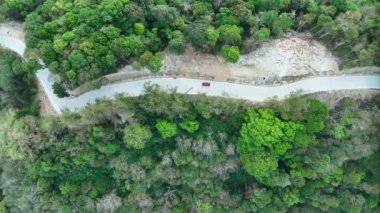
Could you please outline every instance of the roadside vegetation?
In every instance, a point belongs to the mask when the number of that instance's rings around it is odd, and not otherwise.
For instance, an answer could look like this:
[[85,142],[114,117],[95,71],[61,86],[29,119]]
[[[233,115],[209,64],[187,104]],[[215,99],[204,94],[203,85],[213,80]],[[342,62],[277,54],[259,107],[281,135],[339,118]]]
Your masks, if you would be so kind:
[[179,54],[184,52],[188,43],[203,53],[220,53],[226,62],[237,63],[240,54],[251,50],[272,37],[280,37],[290,30],[311,32],[316,38],[322,41],[341,58],[344,66],[354,66],[379,65],[379,39],[380,35],[379,18],[380,3],[374,0],[333,0],[329,1],[315,0],[221,0],[208,1],[194,0],[190,1],[176,0],[139,1],[131,0],[103,1],[83,1],[61,0],[32,1],[4,0],[0,8],[4,17],[24,21],[24,27],[27,33],[27,46],[31,49],[37,49],[42,59],[48,66],[51,72],[59,74],[62,78],[61,84],[66,87],[74,87],[112,72],[126,64],[132,64],[137,68],[143,66],[154,72],[159,71],[162,64],[164,50]]
[[379,201],[379,120],[379,96],[372,101],[360,102],[347,98],[341,100],[336,108],[329,111],[325,104],[315,99],[305,99],[293,96],[283,101],[271,100],[266,106],[258,107],[239,101],[201,96],[189,96],[173,93],[163,93],[155,85],[147,87],[145,96],[139,97],[128,97],[120,96],[114,101],[102,100],[76,113],[68,112],[59,117],[17,116],[17,110],[5,107],[1,112],[0,121],[1,209],[6,212],[228,212],[232,210],[240,212],[380,212]]
[[0,48],[0,109],[3,107],[13,107],[21,110],[22,114],[26,113],[29,114],[38,114],[39,109],[36,96],[37,90],[35,83],[35,73],[40,67],[36,62],[31,60],[25,61],[12,51]]

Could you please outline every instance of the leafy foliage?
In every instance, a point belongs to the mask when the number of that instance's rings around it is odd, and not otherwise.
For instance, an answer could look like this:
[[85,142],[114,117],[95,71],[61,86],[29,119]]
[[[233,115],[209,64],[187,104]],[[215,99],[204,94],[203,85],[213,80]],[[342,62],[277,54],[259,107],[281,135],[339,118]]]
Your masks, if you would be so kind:
[[[32,116],[34,88],[33,77],[38,64],[31,61],[23,61],[9,51],[1,50],[0,65],[1,110],[0,115],[0,211],[19,212],[188,212],[379,212],[380,155],[379,150],[379,98],[374,101],[344,99],[330,112],[322,101],[293,96],[283,101],[272,100],[265,106],[256,108],[245,103],[200,95],[193,97],[172,93],[167,95],[153,85],[147,87],[143,97],[118,97],[114,100],[101,100],[79,112],[66,112],[60,117]],[[174,53],[183,53],[188,42],[203,52],[219,52],[227,62],[236,63],[245,40],[253,40],[253,48],[272,37],[279,37],[291,30],[309,31],[338,54],[346,66],[379,65],[379,32],[378,18],[379,4],[374,1],[297,1],[283,0],[173,1],[164,0],[150,1],[79,1],[63,0],[32,1],[0,0],[0,19],[11,18],[24,21],[28,48],[36,50],[51,70],[61,75],[63,82],[54,86],[57,93],[66,95],[63,85],[75,86],[115,71],[124,64],[138,63],[157,73],[161,67],[165,48]]]
[[302,128],[302,125],[291,122],[284,122],[275,117],[273,111],[266,109],[256,111],[251,108],[247,110],[245,121],[246,121],[243,125],[240,132],[240,138],[238,142],[238,148],[243,165],[249,174],[266,183],[265,178],[272,175],[277,171],[279,158],[285,154],[289,149],[293,148],[297,131]]
[[185,52],[186,42],[184,35],[179,31],[174,31],[172,40],[169,41],[168,45],[168,49],[169,51],[174,53],[181,54]]
[[69,95],[66,91],[59,83],[55,82],[54,83],[52,86],[54,94],[55,94],[59,97],[61,98],[66,97],[70,96]]
[[34,61],[24,61],[11,51],[0,48],[0,96],[3,102],[11,106],[18,108],[23,108],[27,111],[34,113],[39,110],[36,108],[35,98],[36,92],[36,85],[34,84],[33,77],[35,73],[40,66]]
[[146,144],[150,139],[152,137],[152,133],[148,127],[145,127],[140,124],[131,124],[133,125],[128,125],[124,130],[124,141],[127,147],[130,148],[140,149],[144,148]]
[[[359,211],[364,212],[379,211],[378,199],[379,161],[379,109],[375,101],[362,103],[348,99],[341,100],[337,107],[329,112],[324,104],[314,99],[305,99],[295,96],[283,101],[272,100],[260,109],[245,103],[218,98],[212,98],[200,95],[190,97],[177,93],[166,94],[153,85],[149,85],[143,97],[131,97],[119,96],[114,100],[101,100],[79,112],[65,112],[61,117],[48,117],[20,116],[15,109],[2,109],[0,118],[1,206],[12,212],[27,212],[31,209],[37,212],[81,211],[96,212],[152,212],[156,211],[181,212],[191,209],[198,212],[228,211],[253,212],[321,211],[328,212]],[[337,138],[332,130],[338,126],[345,138]],[[320,128],[321,121],[327,128]]]
[[192,120],[185,120],[181,122],[180,121],[179,125],[181,128],[189,132],[189,133],[193,133],[198,130],[200,125],[198,121]]
[[234,46],[230,46],[224,45],[221,50],[221,54],[224,60],[230,63],[236,63],[238,60],[240,56],[240,53],[238,47]]
[[163,138],[170,138],[174,136],[177,132],[177,125],[174,123],[170,122],[166,120],[161,119],[157,121],[156,126],[156,127],[160,134]]

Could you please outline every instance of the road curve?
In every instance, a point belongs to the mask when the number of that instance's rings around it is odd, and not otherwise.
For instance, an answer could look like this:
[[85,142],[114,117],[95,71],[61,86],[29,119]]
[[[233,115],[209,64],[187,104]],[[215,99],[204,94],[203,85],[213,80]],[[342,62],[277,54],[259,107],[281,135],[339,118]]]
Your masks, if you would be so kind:
[[23,56],[24,50],[25,52],[26,47],[25,43],[21,40],[8,36],[0,35],[0,45],[4,47],[8,48],[15,52],[21,56]]
[[[53,82],[49,78],[50,72],[46,68],[38,71],[37,76],[48,98],[55,110],[59,113],[65,108],[70,110],[74,110],[82,108],[89,104],[93,103],[96,99],[104,97],[109,98],[114,98],[115,94],[121,93],[125,93],[131,96],[138,96],[143,94],[144,90],[144,83],[158,84],[162,89],[167,90],[175,88],[178,93],[195,94],[203,93],[209,96],[219,96],[238,99],[242,99],[252,101],[264,101],[269,98],[276,96],[282,98],[295,91],[302,90],[304,94],[324,91],[358,89],[380,89],[380,76],[372,76],[368,75],[358,76],[339,76],[317,77],[311,78],[280,86],[273,87],[267,86],[256,86],[246,85],[224,82],[218,82],[210,81],[211,87],[202,87],[202,80],[179,78],[162,78],[148,79],[129,82],[116,83],[104,86],[99,89],[85,93],[77,97],[69,98],[58,98],[53,92],[52,86]],[[25,49],[25,42],[8,36],[0,35],[0,45],[8,48],[16,52],[22,56]]]

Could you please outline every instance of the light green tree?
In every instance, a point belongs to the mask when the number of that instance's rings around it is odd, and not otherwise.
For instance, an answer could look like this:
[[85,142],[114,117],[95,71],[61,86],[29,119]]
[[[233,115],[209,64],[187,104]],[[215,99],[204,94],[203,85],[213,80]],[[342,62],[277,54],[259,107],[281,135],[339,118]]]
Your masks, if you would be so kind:
[[265,151],[266,148],[274,152],[275,154],[280,155],[284,154],[289,148],[291,148],[299,125],[293,122],[284,122],[279,119],[275,116],[273,111],[268,109],[261,109],[257,111],[249,107],[245,118],[246,122],[244,123],[240,132],[240,138],[238,144],[238,146],[242,153],[248,152],[259,151]]
[[204,202],[200,200],[197,200],[196,203],[196,209],[197,213],[211,213],[212,207],[209,203]]
[[295,142],[296,134],[304,126],[290,121],[286,122],[282,121],[274,115],[274,111],[267,109],[262,109],[256,110],[252,108],[248,108],[246,113],[245,120],[240,131],[240,137],[237,146],[240,153],[240,158],[244,167],[248,173],[257,178],[261,182],[271,185],[283,185],[283,181],[277,180],[279,175],[278,166],[278,161],[279,157],[284,155],[287,151],[293,147]]
[[162,61],[164,56],[163,55],[161,52],[157,52],[149,61],[147,65],[148,69],[153,72],[157,72],[161,69],[162,65]]
[[75,81],[76,77],[76,74],[74,70],[70,70],[66,72],[65,73],[66,77],[71,81],[73,81],[71,82]]
[[253,176],[258,178],[261,179],[267,176],[271,175],[271,173],[277,170],[278,166],[278,162],[277,156],[270,153],[256,151],[252,151],[254,152],[240,154],[240,159],[244,167],[247,171],[247,172]]
[[261,29],[255,33],[255,39],[259,42],[263,42],[267,40],[269,38],[270,34],[270,29],[265,27],[261,27],[263,28],[259,28]]
[[236,63],[240,57],[240,51],[238,47],[236,46],[231,46],[224,45],[221,49],[221,55],[226,62],[232,63]]
[[277,17],[273,23],[272,30],[275,35],[281,35],[285,32],[284,31],[288,30],[294,25],[292,19],[286,14],[282,13]]
[[127,125],[124,130],[124,142],[127,148],[142,149],[144,148],[151,138],[152,134],[149,128],[149,127],[141,125],[142,124],[130,124],[132,125]]
[[223,25],[218,28],[219,35],[219,39],[223,42],[229,44],[237,43],[241,41],[241,37],[240,32],[241,34],[241,30],[238,26],[234,25]]
[[185,120],[181,122],[180,121],[179,125],[181,128],[189,132],[189,133],[193,133],[199,129],[199,122],[195,120]]
[[71,182],[64,182],[59,185],[59,188],[62,194],[65,195],[69,195],[69,194],[74,192],[78,189],[77,185]]
[[258,188],[253,191],[253,196],[251,199],[251,201],[255,203],[258,207],[263,209],[264,208],[269,204],[271,203],[273,195],[272,191],[268,189],[264,188]]
[[292,189],[286,188],[283,192],[282,198],[287,205],[290,206],[297,204],[300,200],[299,198],[299,194],[298,190],[294,189]]
[[130,36],[126,37],[125,38],[123,42],[123,49],[124,47],[127,55],[128,56],[133,55],[131,56],[136,56],[144,52],[145,48],[145,47],[141,38],[135,35]]
[[211,45],[214,46],[216,43],[219,37],[219,33],[216,29],[215,31],[215,28],[211,26],[207,28],[206,33],[208,39]]
[[143,35],[145,30],[145,27],[143,23],[135,23],[134,26],[134,30],[137,35]]
[[157,119],[156,125],[155,125],[158,131],[163,138],[170,138],[174,136],[177,132],[177,126],[176,124],[169,121],[163,119],[159,119],[158,121]]

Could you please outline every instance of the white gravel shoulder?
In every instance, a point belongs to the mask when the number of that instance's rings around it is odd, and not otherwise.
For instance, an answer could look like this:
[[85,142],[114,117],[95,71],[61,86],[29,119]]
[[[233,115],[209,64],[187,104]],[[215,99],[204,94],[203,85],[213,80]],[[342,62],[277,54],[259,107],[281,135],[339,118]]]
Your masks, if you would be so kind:
[[264,44],[259,48],[246,55],[242,55],[238,63],[231,65],[232,75],[233,77],[237,77],[241,76],[246,78],[254,75],[263,76],[277,76],[281,77],[286,76],[294,76],[305,75],[310,73],[317,74],[321,72],[335,73],[339,72],[338,59],[334,57],[330,51],[320,43],[312,39],[301,38],[302,33],[297,35],[289,36],[284,38],[272,39]]

